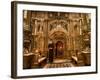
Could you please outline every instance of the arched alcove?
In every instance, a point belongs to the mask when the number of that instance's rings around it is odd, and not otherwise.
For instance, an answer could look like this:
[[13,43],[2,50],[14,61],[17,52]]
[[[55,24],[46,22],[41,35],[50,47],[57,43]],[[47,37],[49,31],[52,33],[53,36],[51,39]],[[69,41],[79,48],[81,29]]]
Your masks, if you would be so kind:
[[[67,54],[67,35],[68,37],[67,32],[61,25],[57,25],[57,27],[52,30],[48,33],[49,39],[52,39],[53,42],[55,47],[55,52],[54,50],[55,54],[55,57],[63,58],[67,58],[68,57]],[[61,52],[62,55],[60,55]],[[62,48],[62,49],[61,50],[61,48]]]

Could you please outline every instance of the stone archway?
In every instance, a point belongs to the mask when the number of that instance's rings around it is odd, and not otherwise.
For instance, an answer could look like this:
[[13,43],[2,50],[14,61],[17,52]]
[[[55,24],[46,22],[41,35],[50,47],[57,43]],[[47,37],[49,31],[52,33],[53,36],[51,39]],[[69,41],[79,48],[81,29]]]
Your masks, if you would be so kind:
[[[55,58],[59,57],[59,58],[63,59],[61,58],[68,58],[66,57],[67,51],[66,52],[67,48],[67,32],[64,28],[60,27],[60,25],[58,25],[58,27],[49,32],[49,35],[48,33],[50,40],[51,38],[53,42],[55,47],[55,52],[54,50],[55,54]],[[61,53],[62,54],[63,53],[62,57],[60,54]],[[62,48],[61,50],[59,49]]]

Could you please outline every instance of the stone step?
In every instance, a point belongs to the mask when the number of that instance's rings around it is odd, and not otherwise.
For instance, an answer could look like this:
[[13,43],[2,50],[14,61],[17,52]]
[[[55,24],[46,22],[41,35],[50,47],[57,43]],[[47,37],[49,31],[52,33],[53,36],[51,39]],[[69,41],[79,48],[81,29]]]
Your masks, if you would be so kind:
[[53,64],[48,64],[43,68],[57,68],[70,67],[74,67],[74,65],[70,63],[51,63]]

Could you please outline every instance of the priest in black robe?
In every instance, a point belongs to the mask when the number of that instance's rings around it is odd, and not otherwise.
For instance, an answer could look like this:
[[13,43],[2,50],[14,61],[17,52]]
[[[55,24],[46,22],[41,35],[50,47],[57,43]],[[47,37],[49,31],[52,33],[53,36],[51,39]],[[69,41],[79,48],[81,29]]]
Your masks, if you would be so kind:
[[54,56],[53,58],[54,54],[54,44],[51,40],[48,45],[48,50],[49,48],[48,55],[49,53],[48,57],[49,59],[49,63],[52,63],[53,61]]

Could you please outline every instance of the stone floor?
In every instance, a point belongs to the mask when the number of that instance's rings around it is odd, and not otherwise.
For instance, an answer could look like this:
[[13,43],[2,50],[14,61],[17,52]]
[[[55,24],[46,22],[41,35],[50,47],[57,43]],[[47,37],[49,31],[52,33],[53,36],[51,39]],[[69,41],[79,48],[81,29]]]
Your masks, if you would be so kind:
[[44,68],[58,68],[68,67],[72,67],[76,66],[72,64],[70,60],[64,59],[56,59],[52,62],[54,63],[49,63],[44,66]]

